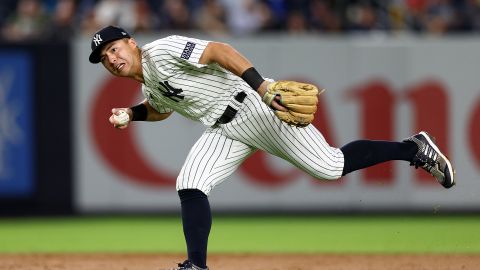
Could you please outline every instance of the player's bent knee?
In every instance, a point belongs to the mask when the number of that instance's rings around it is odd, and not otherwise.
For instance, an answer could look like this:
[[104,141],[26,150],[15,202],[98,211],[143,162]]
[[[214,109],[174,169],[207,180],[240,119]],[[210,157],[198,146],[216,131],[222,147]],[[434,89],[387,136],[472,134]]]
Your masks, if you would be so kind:
[[319,178],[317,179],[331,181],[335,181],[340,179],[342,175],[340,173],[339,175],[329,176],[321,178]]
[[331,181],[335,181],[341,178],[342,174],[342,172],[340,171],[334,171],[336,170],[328,171],[322,170],[318,170],[316,171],[310,171],[306,173],[308,173],[313,177],[316,179],[321,180]]
[[178,194],[182,202],[192,199],[201,198],[207,198],[208,196],[202,191],[198,189],[181,189],[183,190],[178,190]]
[[201,187],[198,185],[191,184],[187,184],[188,182],[189,181],[182,182],[178,182],[178,179],[177,182],[176,188],[177,192],[184,190],[198,190],[208,196],[211,191],[212,187],[208,185],[201,185]]

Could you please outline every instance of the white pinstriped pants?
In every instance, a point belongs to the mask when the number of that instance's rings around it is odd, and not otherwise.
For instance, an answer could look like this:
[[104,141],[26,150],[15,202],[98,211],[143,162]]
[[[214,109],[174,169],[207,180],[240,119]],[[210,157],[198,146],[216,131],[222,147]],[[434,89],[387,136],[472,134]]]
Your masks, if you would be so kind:
[[262,102],[259,95],[249,88],[246,97],[241,108],[234,119],[226,124],[209,127],[194,145],[190,151],[178,177],[176,186],[177,190],[186,189],[198,189],[208,195],[213,188],[222,182],[235,171],[244,160],[258,149],[266,151],[287,161],[314,177],[320,179],[335,180],[341,177],[344,164],[344,157],[342,151],[338,148],[331,147],[325,140],[322,134],[312,125],[302,128],[292,127],[281,121],[267,105]]

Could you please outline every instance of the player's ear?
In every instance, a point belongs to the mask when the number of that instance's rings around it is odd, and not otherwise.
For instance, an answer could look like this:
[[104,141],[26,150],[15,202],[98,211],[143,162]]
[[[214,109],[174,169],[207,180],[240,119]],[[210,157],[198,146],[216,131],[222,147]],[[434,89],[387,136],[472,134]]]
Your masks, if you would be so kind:
[[132,48],[136,48],[137,47],[137,43],[134,38],[129,38],[127,41],[127,42]]

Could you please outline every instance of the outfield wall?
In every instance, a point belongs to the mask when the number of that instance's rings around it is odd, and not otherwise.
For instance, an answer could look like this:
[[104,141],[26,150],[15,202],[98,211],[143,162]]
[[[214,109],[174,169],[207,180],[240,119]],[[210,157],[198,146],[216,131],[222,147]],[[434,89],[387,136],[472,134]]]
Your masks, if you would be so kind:
[[57,214],[69,214],[73,212],[72,203],[72,183],[71,118],[70,93],[71,95],[70,48],[69,43],[22,43],[6,44],[0,42],[0,215]]
[[[283,161],[263,153],[257,153],[246,161],[236,173],[211,192],[212,209],[249,211],[270,210],[318,210],[361,211],[394,209],[435,211],[448,210],[480,210],[480,141],[480,75],[480,39],[390,38],[381,36],[372,38],[269,37],[250,39],[224,39],[248,57],[265,76],[277,79],[294,79],[313,82],[328,90],[321,97],[315,123],[332,145],[339,146],[357,138],[400,140],[421,129],[425,129],[436,136],[439,143],[456,165],[458,186],[447,191],[434,182],[433,178],[414,170],[405,162],[394,162],[350,175],[335,183],[315,180]],[[114,106],[129,106],[142,100],[138,84],[110,77],[100,64],[95,66],[88,63],[89,39],[80,39],[75,42],[73,52],[74,92],[73,96],[75,157],[75,205],[81,212],[104,211],[176,211],[180,204],[174,188],[176,176],[189,150],[205,128],[175,114],[165,122],[151,123],[136,123],[126,131],[119,131],[111,127],[108,122],[110,108]],[[138,37],[139,44],[144,44],[158,36]]]

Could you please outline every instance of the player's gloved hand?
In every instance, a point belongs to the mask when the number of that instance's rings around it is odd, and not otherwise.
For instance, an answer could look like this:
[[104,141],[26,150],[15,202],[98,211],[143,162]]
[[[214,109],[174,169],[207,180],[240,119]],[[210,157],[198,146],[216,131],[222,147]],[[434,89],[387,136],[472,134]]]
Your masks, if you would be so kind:
[[133,114],[130,108],[114,108],[111,110],[112,114],[109,119],[109,121],[115,128],[124,129],[128,127],[128,125],[131,121]]
[[316,112],[318,100],[318,95],[324,91],[324,88],[320,93],[318,89],[315,85],[293,81],[278,81],[267,84],[266,91],[262,98],[262,99],[266,104],[275,109],[279,103],[281,106],[281,110],[276,110],[275,113],[281,120],[291,125],[300,127],[304,127],[308,125],[313,121],[315,112]]

